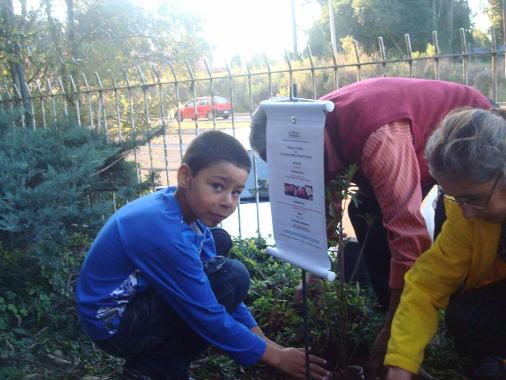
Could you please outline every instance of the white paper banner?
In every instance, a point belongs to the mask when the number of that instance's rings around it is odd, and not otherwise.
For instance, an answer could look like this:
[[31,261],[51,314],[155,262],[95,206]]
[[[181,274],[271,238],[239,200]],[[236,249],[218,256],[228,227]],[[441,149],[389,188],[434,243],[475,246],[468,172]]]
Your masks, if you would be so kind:
[[334,104],[328,101],[284,102],[265,101],[260,104],[267,114],[267,160],[269,169],[268,180],[274,236],[276,247],[267,249],[268,253],[316,275],[332,281],[336,275],[330,271],[331,264],[328,254],[325,213],[324,168],[324,149],[323,132],[325,120],[325,113],[333,110]]
[[434,241],[435,223],[435,211],[437,204],[439,193],[439,189],[438,185],[434,185],[423,200],[421,204],[420,210],[425,222],[428,231],[432,241]]

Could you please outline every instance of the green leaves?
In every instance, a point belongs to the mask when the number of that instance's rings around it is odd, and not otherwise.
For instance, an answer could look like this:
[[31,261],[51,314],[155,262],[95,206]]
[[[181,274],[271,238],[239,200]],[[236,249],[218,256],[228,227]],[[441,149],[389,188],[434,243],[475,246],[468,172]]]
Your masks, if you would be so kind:
[[92,235],[102,223],[102,215],[109,215],[113,210],[111,191],[118,191],[118,203],[137,197],[138,189],[133,165],[122,160],[120,154],[125,150],[124,146],[128,144],[132,150],[131,142],[120,144],[108,144],[102,136],[91,132],[85,128],[61,126],[57,129],[19,130],[6,130],[0,142],[0,164],[2,169],[0,173],[0,235],[4,237],[5,247],[20,248],[39,254],[57,251],[60,244],[66,244],[73,231],[83,230]]
[[[125,68],[133,68],[137,65],[164,64],[169,60],[184,62],[187,58],[191,63],[203,56],[208,56],[208,48],[203,38],[201,22],[198,18],[182,12],[177,1],[166,1],[157,10],[154,5],[140,6],[130,0],[110,0],[66,1],[64,8],[54,0],[44,0],[39,9],[35,9],[38,5],[28,4],[29,13],[0,11],[0,31],[2,31],[0,41],[0,76],[4,79],[10,81],[10,63],[24,63],[27,82],[32,83],[38,80],[44,84],[47,78],[55,78],[59,76],[66,82],[70,73],[80,85],[80,73],[84,72],[88,78],[94,78],[94,72],[99,72],[103,81],[109,71],[116,80],[123,78],[121,70]],[[1,8],[8,9],[9,0],[1,2],[5,4]],[[58,4],[60,17],[55,17]],[[17,52],[14,48],[18,46],[22,47]]]
[[327,231],[332,231],[333,233],[328,240],[328,246],[332,249],[340,244],[344,239],[343,218],[344,206],[351,201],[356,204],[358,201],[355,196],[357,188],[353,186],[352,180],[358,169],[357,164],[352,164],[345,169],[342,174],[338,175],[327,184],[325,188],[325,197],[327,209],[326,211]]

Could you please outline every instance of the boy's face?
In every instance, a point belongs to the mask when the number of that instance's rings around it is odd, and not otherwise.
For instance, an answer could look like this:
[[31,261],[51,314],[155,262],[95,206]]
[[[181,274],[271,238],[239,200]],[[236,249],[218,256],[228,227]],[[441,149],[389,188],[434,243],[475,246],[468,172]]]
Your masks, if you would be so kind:
[[186,222],[192,222],[197,218],[206,225],[211,227],[217,225],[234,212],[240,199],[240,194],[244,188],[248,173],[245,169],[240,168],[229,162],[220,162],[199,171],[197,175],[193,176],[188,166],[182,165],[178,172],[178,187],[185,190],[181,205]]

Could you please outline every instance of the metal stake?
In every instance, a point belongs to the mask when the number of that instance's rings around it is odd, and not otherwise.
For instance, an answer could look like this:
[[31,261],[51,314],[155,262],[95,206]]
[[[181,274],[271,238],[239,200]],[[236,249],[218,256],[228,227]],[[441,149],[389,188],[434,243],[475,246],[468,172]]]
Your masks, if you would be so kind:
[[310,380],[310,364],[309,357],[310,353],[309,342],[309,323],[308,319],[307,296],[307,288],[306,271],[302,270],[302,281],[303,303],[303,308],[304,330],[304,338],[305,360],[305,379]]

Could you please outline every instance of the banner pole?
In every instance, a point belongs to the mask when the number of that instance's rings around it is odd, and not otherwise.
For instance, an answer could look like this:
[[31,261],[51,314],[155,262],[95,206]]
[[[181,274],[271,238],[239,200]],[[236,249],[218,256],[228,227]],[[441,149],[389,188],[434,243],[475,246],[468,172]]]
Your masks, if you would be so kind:
[[[306,271],[302,269],[301,271],[302,277],[303,304],[303,314],[304,326],[303,330],[304,338],[305,362],[305,380],[310,380],[310,376],[309,345],[309,323],[308,318],[307,295],[307,288]],[[296,97],[298,96],[297,91],[297,83],[292,83],[290,91],[290,100],[293,102]]]
[[303,306],[304,334],[305,364],[305,379],[310,380],[310,364],[309,357],[310,353],[309,340],[309,323],[308,318],[307,295],[307,286],[306,271],[301,269],[302,277]]

